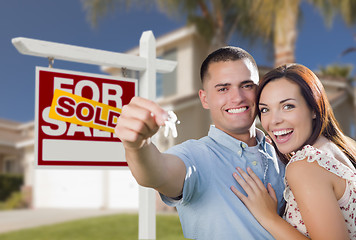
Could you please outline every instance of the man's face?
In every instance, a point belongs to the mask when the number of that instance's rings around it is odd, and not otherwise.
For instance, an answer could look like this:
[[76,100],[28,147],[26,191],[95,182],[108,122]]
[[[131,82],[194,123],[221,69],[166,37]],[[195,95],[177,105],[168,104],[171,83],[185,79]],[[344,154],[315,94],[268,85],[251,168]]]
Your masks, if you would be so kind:
[[249,133],[249,131],[255,119],[257,111],[255,100],[258,80],[258,72],[247,58],[242,60],[221,62],[211,63],[208,69],[208,73],[204,83],[204,90],[200,90],[199,94],[203,107],[210,110],[213,122],[217,128],[227,133],[232,136],[237,137],[240,135]]

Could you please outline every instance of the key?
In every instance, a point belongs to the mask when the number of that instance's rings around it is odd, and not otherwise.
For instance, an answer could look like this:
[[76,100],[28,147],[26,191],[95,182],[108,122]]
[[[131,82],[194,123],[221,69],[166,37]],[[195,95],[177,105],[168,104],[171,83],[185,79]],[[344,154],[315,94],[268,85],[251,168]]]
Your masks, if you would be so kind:
[[168,119],[169,120],[165,121],[165,127],[164,136],[167,137],[168,137],[170,131],[171,133],[173,138],[176,138],[178,135],[176,127],[176,124],[180,124],[180,122],[177,117],[175,113],[172,111],[168,111]]

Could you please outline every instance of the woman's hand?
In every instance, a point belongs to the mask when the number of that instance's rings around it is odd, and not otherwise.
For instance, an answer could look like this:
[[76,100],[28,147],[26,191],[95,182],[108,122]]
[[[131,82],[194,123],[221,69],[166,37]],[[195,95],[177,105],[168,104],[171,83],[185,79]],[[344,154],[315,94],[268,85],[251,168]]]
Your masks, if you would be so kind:
[[242,168],[237,168],[237,171],[241,174],[242,178],[234,171],[233,175],[236,180],[248,195],[247,197],[239,191],[233,186],[231,186],[231,189],[234,193],[245,205],[260,223],[263,227],[269,221],[279,216],[277,213],[277,205],[278,203],[275,192],[270,183],[267,185],[268,191],[265,187],[262,182],[254,172],[248,167],[247,170],[248,174],[241,169]]

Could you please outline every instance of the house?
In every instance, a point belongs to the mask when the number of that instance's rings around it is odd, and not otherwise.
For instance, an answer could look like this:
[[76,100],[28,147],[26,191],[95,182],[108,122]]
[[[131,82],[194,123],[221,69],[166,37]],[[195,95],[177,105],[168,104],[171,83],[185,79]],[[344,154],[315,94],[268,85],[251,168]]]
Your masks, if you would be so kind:
[[24,123],[20,123],[3,119],[0,119],[0,174],[9,174],[24,175],[24,183],[22,190],[25,201],[29,204],[32,202],[32,188],[33,184],[32,180],[34,169],[33,165],[34,161],[34,122]]
[[[116,169],[34,169],[34,126],[33,122],[23,124],[5,120],[0,120],[0,172],[25,173],[25,183],[24,190],[28,196],[32,196],[32,206],[36,208],[111,208],[138,209],[138,187],[129,170],[124,168]],[[163,151],[174,145],[191,138],[197,139],[206,135],[211,121],[208,111],[202,108],[197,91],[201,87],[199,73],[201,63],[208,53],[208,47],[203,40],[198,36],[194,27],[185,27],[156,38],[157,56],[165,59],[178,61],[178,65],[175,71],[170,74],[157,74],[157,102],[167,110],[173,110],[177,115],[181,123],[177,126],[179,134],[177,138],[165,138],[162,130],[154,137],[159,149]],[[355,121],[356,113],[356,85],[340,80],[321,78],[333,106],[336,117],[347,135],[356,139]],[[102,67],[102,71],[112,75],[122,75],[132,77],[137,77],[139,73],[125,69]],[[168,209],[157,198],[158,209]],[[138,55],[139,48],[135,48],[126,53]],[[269,68],[260,67],[260,74],[264,74]]]
[[340,126],[345,134],[351,138],[356,139],[356,79],[352,82],[344,78],[334,78],[319,76],[320,79],[326,91],[329,100],[334,112],[336,118]]
[[[28,168],[28,164],[33,161],[34,129],[34,122],[24,123],[19,123],[3,119],[0,119],[0,173],[19,174],[23,174],[25,168]],[[18,159],[23,159],[23,161],[18,161]]]

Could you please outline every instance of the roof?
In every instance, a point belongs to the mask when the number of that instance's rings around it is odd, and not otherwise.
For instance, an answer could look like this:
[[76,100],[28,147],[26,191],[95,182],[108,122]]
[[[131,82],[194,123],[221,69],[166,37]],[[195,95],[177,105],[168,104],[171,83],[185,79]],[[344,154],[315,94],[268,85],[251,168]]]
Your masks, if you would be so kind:
[[[170,45],[174,43],[182,40],[188,37],[196,34],[196,27],[192,25],[190,26],[186,26],[179,28],[178,29],[163,35],[156,38],[156,48],[164,47],[164,46],[169,44]],[[138,55],[139,53],[139,46],[135,47],[136,48],[131,49],[126,52],[127,54],[131,54]]]
[[34,143],[34,121],[33,121],[26,123],[22,123],[14,121],[4,119],[0,119],[0,146],[4,146],[16,148],[20,148],[33,145]]
[[[163,35],[156,38],[156,49],[164,48],[166,46],[171,45],[184,39],[194,35],[196,34],[196,27],[192,25],[193,26],[186,26],[173,31]],[[121,70],[118,70],[118,68],[110,67],[106,66],[102,66],[101,69],[104,72],[114,75],[120,73]],[[138,55],[139,55],[139,46],[136,47],[131,49],[125,52],[125,54]]]
[[341,78],[329,77],[318,76],[322,83],[324,87],[329,101],[332,107],[335,108],[347,100],[350,96],[354,98],[352,89],[349,84],[345,78]]

